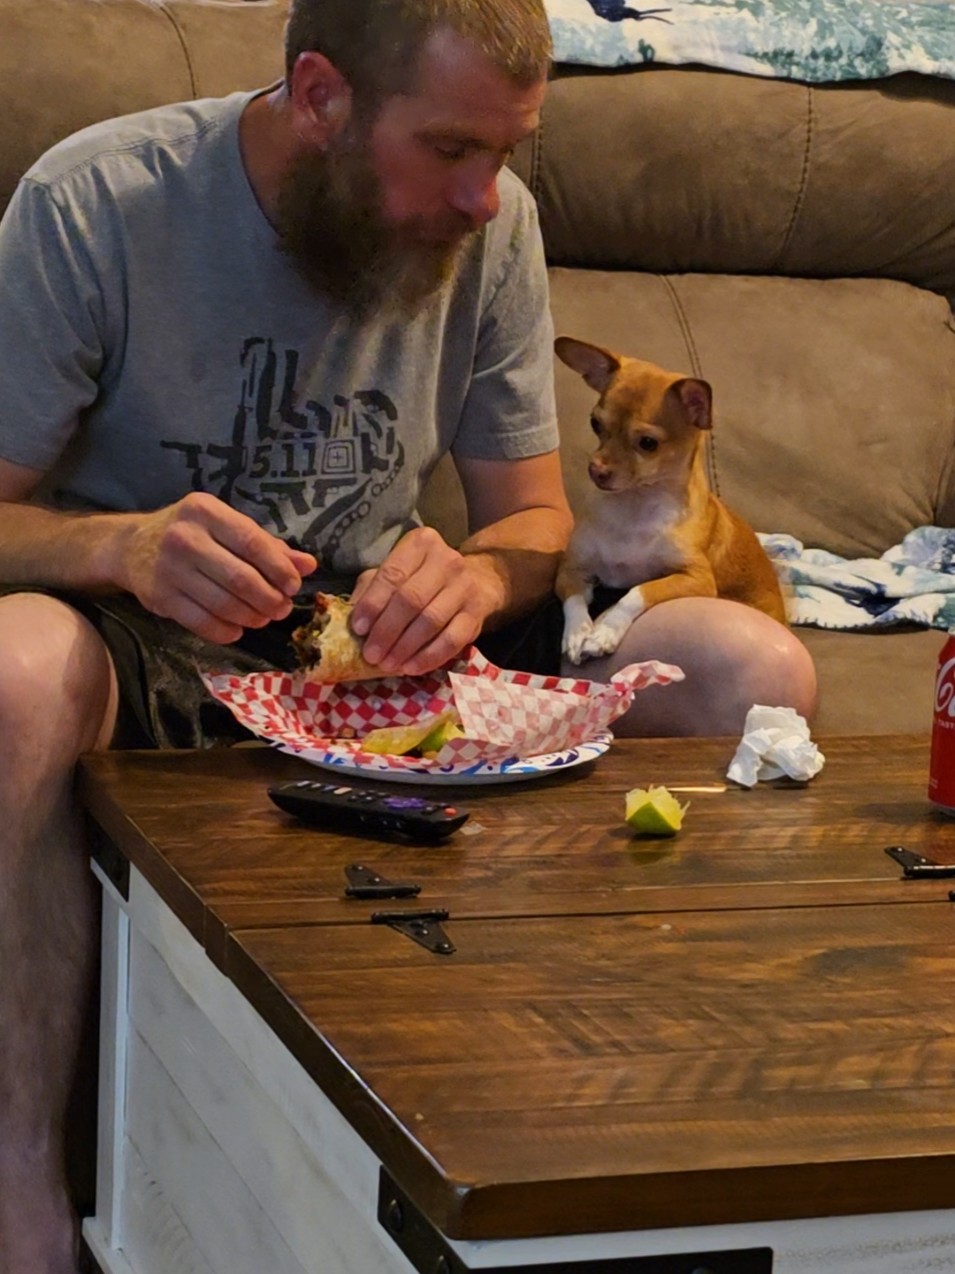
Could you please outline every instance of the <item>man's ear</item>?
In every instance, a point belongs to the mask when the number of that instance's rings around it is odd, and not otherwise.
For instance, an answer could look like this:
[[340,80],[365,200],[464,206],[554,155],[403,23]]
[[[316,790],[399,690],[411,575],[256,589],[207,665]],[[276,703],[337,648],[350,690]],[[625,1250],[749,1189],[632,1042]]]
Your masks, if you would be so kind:
[[310,146],[325,149],[346,124],[350,116],[352,107],[352,90],[346,79],[321,52],[301,52],[296,59],[290,79],[289,93],[293,127],[298,137]]

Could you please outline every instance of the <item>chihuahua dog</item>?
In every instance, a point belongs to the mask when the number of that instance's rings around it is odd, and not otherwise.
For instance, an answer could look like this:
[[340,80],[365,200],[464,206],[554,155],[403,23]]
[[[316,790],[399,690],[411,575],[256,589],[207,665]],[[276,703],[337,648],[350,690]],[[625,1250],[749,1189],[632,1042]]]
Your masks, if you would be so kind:
[[[566,336],[555,341],[557,357],[576,371],[600,396],[590,420],[599,444],[588,465],[594,487],[589,505],[577,523],[557,575],[556,590],[564,609],[563,652],[574,664],[615,651],[631,623],[648,608],[676,597],[726,597],[750,605],[785,623],[785,608],[776,573],[752,529],[710,492],[704,469],[704,434],[712,428],[710,385]],[[597,583],[625,594],[594,620],[589,610]]]

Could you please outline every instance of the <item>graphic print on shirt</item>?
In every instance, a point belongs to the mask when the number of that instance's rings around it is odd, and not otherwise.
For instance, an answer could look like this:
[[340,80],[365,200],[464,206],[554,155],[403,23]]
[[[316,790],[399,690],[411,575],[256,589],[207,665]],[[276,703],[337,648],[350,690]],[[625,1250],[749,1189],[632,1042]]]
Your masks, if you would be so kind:
[[405,453],[396,431],[398,413],[394,402],[378,389],[359,389],[346,396],[334,394],[327,403],[308,399],[302,405],[295,388],[300,353],[292,348],[278,352],[270,338],[252,337],[244,341],[240,355],[241,387],[229,444],[162,441],[162,448],[181,452],[191,475],[192,490],[210,492],[292,545],[319,555],[330,566],[347,530],[371,512],[373,500],[391,485],[404,466]]

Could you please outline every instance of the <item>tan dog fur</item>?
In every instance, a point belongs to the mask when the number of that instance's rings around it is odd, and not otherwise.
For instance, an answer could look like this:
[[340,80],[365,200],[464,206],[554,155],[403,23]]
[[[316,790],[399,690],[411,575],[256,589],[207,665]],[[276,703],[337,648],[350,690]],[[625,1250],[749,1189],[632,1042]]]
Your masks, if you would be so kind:
[[[588,467],[594,486],[587,509],[579,518],[558,573],[556,589],[564,608],[563,652],[575,663],[615,651],[633,620],[655,604],[680,597],[722,597],[751,605],[785,624],[785,608],[776,573],[752,529],[709,491],[704,466],[704,436],[712,426],[712,394],[709,384],[566,336],[555,341],[556,354],[601,395],[591,418],[599,442]],[[596,582],[629,592],[593,621],[588,609]]]

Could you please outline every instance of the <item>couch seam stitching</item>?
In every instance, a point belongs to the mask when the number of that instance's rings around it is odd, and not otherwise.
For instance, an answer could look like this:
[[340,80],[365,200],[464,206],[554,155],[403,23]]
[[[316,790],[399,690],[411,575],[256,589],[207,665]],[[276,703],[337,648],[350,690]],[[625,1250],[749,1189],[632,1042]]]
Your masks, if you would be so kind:
[[[703,379],[700,360],[689,320],[672,279],[666,275],[658,275],[670,297],[688,353],[693,375],[699,379]],[[708,433],[706,444],[710,484],[715,494],[719,495],[720,488],[715,438],[712,428]]]
[[198,97],[199,91],[195,70],[183,29],[175,16],[166,6],[163,0],[152,0],[156,7],[166,18],[172,26],[179,41],[185,61],[190,81],[192,98]]
[[814,105],[814,88],[806,85],[807,97],[806,126],[804,151],[799,183],[790,217],[781,246],[769,270],[770,274],[777,269],[790,246],[795,235],[796,226],[804,205],[808,188],[815,120]]

